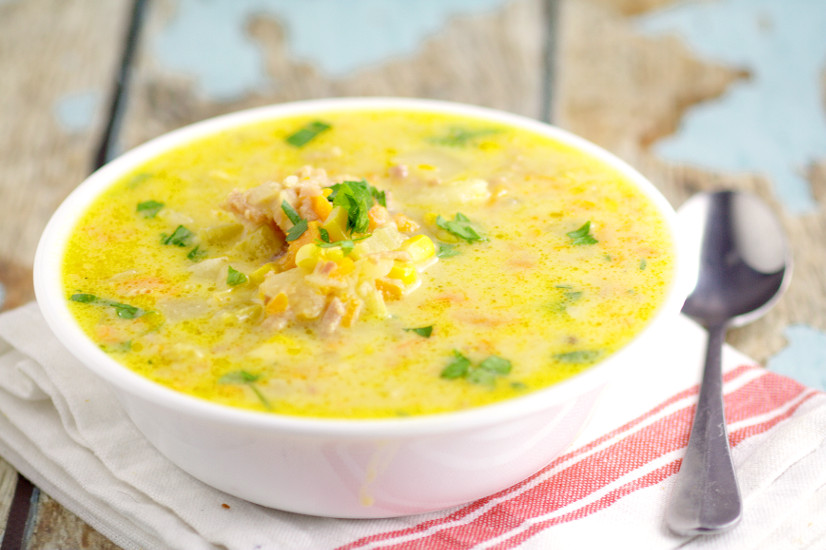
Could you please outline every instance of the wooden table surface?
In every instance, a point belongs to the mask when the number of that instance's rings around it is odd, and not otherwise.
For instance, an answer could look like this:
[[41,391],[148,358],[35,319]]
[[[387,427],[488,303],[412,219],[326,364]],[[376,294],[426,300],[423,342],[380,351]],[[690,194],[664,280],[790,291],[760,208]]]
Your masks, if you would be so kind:
[[[5,309],[33,300],[31,280],[32,261],[39,234],[56,206],[92,169],[111,115],[110,108],[118,73],[127,75],[122,116],[113,136],[114,151],[125,150],[162,133],[203,118],[248,107],[308,98],[373,95],[426,97],[483,105],[546,120],[586,137],[622,157],[650,178],[676,207],[696,191],[718,188],[748,189],[766,199],[781,217],[794,245],[795,275],[788,293],[764,319],[730,333],[728,341],[766,366],[814,386],[826,387],[826,369],[816,369],[826,358],[826,212],[826,7],[821,0],[567,0],[259,0],[229,1],[181,0],[0,0],[0,241],[0,279],[6,288]],[[6,521],[18,481],[15,469],[0,459],[0,527],[22,534],[23,548],[117,548],[50,497],[35,489],[25,531]],[[130,28],[139,31],[131,64],[120,70]]]

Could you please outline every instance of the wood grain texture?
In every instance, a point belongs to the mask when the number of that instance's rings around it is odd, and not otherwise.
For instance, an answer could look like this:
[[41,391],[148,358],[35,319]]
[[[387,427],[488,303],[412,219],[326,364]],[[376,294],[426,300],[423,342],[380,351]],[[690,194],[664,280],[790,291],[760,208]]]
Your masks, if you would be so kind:
[[[5,309],[15,307],[33,299],[31,263],[40,233],[59,202],[88,174],[97,131],[103,120],[98,115],[83,129],[70,129],[60,124],[55,108],[61,100],[82,95],[104,97],[112,77],[124,15],[128,12],[128,2],[124,0],[101,2],[94,0],[27,0],[0,4],[0,73],[0,146],[0,280],[6,288]],[[90,546],[75,545],[75,538],[52,538],[50,533],[72,532],[84,533],[90,530],[72,514],[56,504],[50,503],[35,532],[39,548],[106,548],[95,543]],[[17,474],[5,461],[0,461],[0,520],[4,529]]]
[[152,36],[160,32],[174,14],[173,4],[161,1],[153,11],[146,32],[148,42],[140,56],[133,99],[127,118],[124,141],[128,148],[177,127],[223,113],[256,106],[304,99],[346,96],[390,96],[421,97],[457,101],[492,107],[536,117],[540,115],[545,31],[543,16],[543,0],[511,0],[499,11],[453,18],[438,32],[427,38],[415,54],[394,58],[375,66],[367,67],[341,77],[330,77],[306,61],[296,60],[289,55],[283,24],[271,17],[255,17],[249,23],[249,35],[262,48],[267,71],[276,84],[271,92],[250,94],[241,100],[217,103],[202,97],[193,87],[191,79],[163,71],[151,47]]
[[[734,83],[750,76],[744,72],[700,60],[674,37],[651,38],[638,34],[624,13],[636,13],[654,1],[636,4],[631,0],[614,3],[607,0],[563,0],[560,11],[561,25],[556,120],[563,126],[603,146],[623,158],[653,181],[676,207],[697,191],[729,188],[750,191],[765,199],[781,217],[793,247],[795,270],[790,290],[765,317],[748,326],[730,331],[728,342],[763,364],[786,345],[783,330],[790,324],[803,324],[826,330],[826,281],[823,276],[823,250],[826,243],[826,213],[822,205],[815,214],[790,216],[773,195],[769,181],[759,174],[719,173],[685,165],[674,165],[660,159],[651,150],[651,144],[675,131],[682,117],[691,106],[720,97]],[[808,168],[808,177],[820,205],[826,204],[826,169],[820,164]]]
[[57,502],[47,495],[41,494],[37,518],[27,550],[60,550],[64,549],[81,550],[117,550],[120,548],[77,517],[70,513]]
[[0,134],[0,257],[23,266],[31,265],[37,241],[48,218],[59,203],[90,171],[90,154],[97,131],[102,121],[99,115],[85,130],[71,131],[61,125],[56,116],[56,107],[61,100],[74,94],[97,93],[104,94],[109,85],[115,64],[122,18],[127,2],[123,0],[102,3],[91,0],[68,2],[57,0],[28,0],[0,4],[0,69],[5,77],[0,80],[0,116],[4,129]]

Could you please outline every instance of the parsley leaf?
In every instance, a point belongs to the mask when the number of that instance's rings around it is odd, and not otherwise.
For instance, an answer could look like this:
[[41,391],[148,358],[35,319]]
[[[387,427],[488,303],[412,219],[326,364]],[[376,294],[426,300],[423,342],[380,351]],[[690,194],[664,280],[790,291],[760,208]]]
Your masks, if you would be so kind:
[[164,203],[153,200],[149,200],[137,204],[136,212],[141,213],[145,218],[154,218],[158,213],[164,206]]
[[498,128],[491,128],[473,129],[458,127],[452,127],[444,134],[430,138],[429,141],[434,144],[452,147],[459,147],[466,146],[475,139],[500,132]]
[[562,363],[570,364],[583,363],[587,364],[595,362],[599,358],[602,353],[600,350],[576,350],[568,352],[556,354],[552,357]]
[[639,265],[639,269],[641,270],[645,270],[647,266],[647,260],[644,258],[640,260]]
[[284,213],[293,224],[294,225],[299,223],[302,219],[292,205],[286,200],[282,200],[281,208]]
[[319,227],[319,232],[321,241],[325,243],[331,243],[328,230],[322,227]]
[[323,132],[328,130],[332,127],[328,124],[320,121],[314,121],[307,124],[297,131],[286,138],[287,143],[295,147],[302,147],[314,139]]
[[188,246],[195,235],[188,229],[182,225],[179,225],[171,235],[162,234],[162,244],[167,245],[172,245],[182,247]]
[[442,371],[440,377],[447,379],[455,379],[465,377],[470,369],[471,361],[465,356],[458,351],[454,350],[454,358]]
[[498,377],[508,375],[511,371],[512,366],[510,361],[499,356],[493,355],[489,356],[483,360],[477,365],[473,365],[470,359],[454,349],[454,358],[443,370],[441,374],[441,378],[452,379],[464,378],[471,383],[480,385],[491,386],[495,384]]
[[456,249],[455,245],[451,244],[443,243],[439,243],[438,248],[436,255],[439,258],[447,258],[459,255],[462,253]]
[[415,328],[404,328],[403,330],[408,332],[412,332],[421,336],[425,338],[429,338],[432,334],[433,330],[433,325],[429,325],[431,326],[427,326]]
[[135,306],[114,301],[99,297],[92,294],[84,293],[73,294],[70,298],[74,302],[85,303],[113,308],[119,318],[126,319],[135,319],[147,313],[146,311]]
[[261,375],[249,373],[247,370],[236,370],[225,374],[217,381],[224,384],[235,383],[233,384],[246,383],[250,383],[258,381]]
[[197,245],[192,249],[191,249],[187,255],[187,258],[193,261],[197,262],[204,258],[207,254],[206,250],[201,249],[199,245]]
[[226,281],[229,286],[235,286],[248,282],[248,277],[243,273],[234,269],[232,266],[228,266],[228,273]]
[[491,355],[485,359],[479,364],[478,368],[486,371],[500,375],[504,375],[510,373],[512,365],[510,361],[501,357],[495,355]]
[[[332,242],[328,242],[316,241],[316,245],[322,248],[331,248],[338,247],[342,249],[344,256],[348,256],[354,248],[355,244],[354,240],[350,239],[343,239],[343,240]],[[361,239],[354,239],[357,240],[363,240]]]
[[293,226],[288,232],[285,239],[287,242],[291,242],[299,238],[308,228],[308,223],[306,219],[302,219],[299,223]]
[[453,235],[470,243],[487,240],[471,223],[469,219],[461,213],[456,213],[453,220],[448,220],[440,215],[436,218],[436,223],[438,227],[447,231]]
[[386,206],[386,196],[384,191],[379,191],[364,180],[358,181],[345,181],[331,186],[332,192],[327,198],[335,206],[340,206],[348,212],[348,222],[347,226],[351,233],[355,232],[362,233],[366,232],[369,226],[368,210],[377,202],[382,206]]
[[272,408],[270,403],[260,390],[255,383],[260,379],[260,375],[250,373],[247,371],[242,369],[240,370],[232,371],[225,374],[218,379],[218,383],[223,384],[245,384],[253,391],[256,396],[267,409],[271,410]]
[[283,199],[281,206],[282,210],[288,218],[293,224],[293,225],[287,233],[286,238],[286,242],[291,242],[299,238],[308,228],[308,221],[300,217],[300,216],[289,202]]
[[588,245],[595,244],[599,241],[594,238],[590,231],[591,222],[588,221],[576,230],[566,233],[567,236],[572,239],[574,245]]

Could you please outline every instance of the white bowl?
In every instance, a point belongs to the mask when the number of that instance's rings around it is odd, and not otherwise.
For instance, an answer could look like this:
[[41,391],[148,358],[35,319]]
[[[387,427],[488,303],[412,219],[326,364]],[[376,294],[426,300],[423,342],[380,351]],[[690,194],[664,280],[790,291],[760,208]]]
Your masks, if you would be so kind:
[[620,171],[654,202],[674,232],[674,210],[648,180],[617,158],[593,144],[557,128],[511,114],[470,106],[425,100],[378,98],[354,98],[299,102],[254,109],[211,119],[167,134],[130,151],[92,174],[58,208],[45,230],[38,247],[35,262],[35,291],[40,308],[54,333],[73,355],[109,384],[138,428],[157,449],[189,474],[225,492],[268,507],[321,516],[362,518],[407,515],[447,508],[495,493],[534,474],[561,453],[581,430],[594,407],[601,389],[633,361],[638,349],[647,346],[659,327],[678,314],[687,288],[678,265],[666,299],[651,323],[623,349],[574,377],[525,396],[471,410],[419,417],[369,420],[331,420],[264,414],[215,404],[176,392],[144,378],[113,360],[85,335],[68,309],[61,281],[61,265],[68,236],[82,213],[101,192],[131,170],[160,153],[199,136],[255,121],[333,109],[405,108],[468,115],[535,131],[584,151]]

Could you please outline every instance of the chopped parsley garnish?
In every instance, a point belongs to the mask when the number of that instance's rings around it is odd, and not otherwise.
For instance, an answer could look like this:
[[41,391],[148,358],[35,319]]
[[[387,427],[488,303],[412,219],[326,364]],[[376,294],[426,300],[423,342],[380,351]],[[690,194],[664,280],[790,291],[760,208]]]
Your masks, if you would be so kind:
[[556,354],[553,356],[557,361],[568,364],[585,363],[594,363],[603,353],[599,350],[589,350],[578,350]]
[[470,369],[471,362],[468,358],[458,351],[454,350],[454,358],[442,371],[440,377],[447,379],[455,379],[465,377]]
[[191,249],[187,255],[187,258],[193,261],[197,262],[204,258],[207,254],[207,250],[201,249],[199,245],[198,245]]
[[154,218],[158,213],[164,206],[164,203],[158,201],[152,200],[148,200],[138,204],[136,211],[141,214],[146,218]]
[[427,326],[415,328],[404,328],[403,330],[408,332],[412,332],[421,336],[425,338],[429,338],[432,334],[433,330],[433,325],[429,325],[431,326]]
[[473,365],[470,359],[457,350],[454,350],[454,357],[448,365],[441,371],[441,377],[447,379],[452,379],[465,378],[470,382],[475,384],[491,386],[495,383],[498,377],[504,376],[510,373],[512,366],[510,361],[501,357],[494,355],[489,356],[476,365]]
[[228,266],[228,273],[226,281],[229,286],[235,286],[248,282],[248,277],[243,273],[234,269],[232,266]]
[[594,238],[590,231],[591,222],[587,220],[579,229],[566,233],[566,235],[573,240],[572,245],[588,245],[595,244],[599,241]]
[[314,121],[307,124],[297,131],[286,138],[287,143],[296,147],[302,147],[314,139],[323,132],[328,130],[332,127],[328,124],[320,121]]
[[478,368],[490,372],[501,375],[509,374],[512,366],[510,361],[501,357],[495,355],[491,355],[485,359],[479,364]]
[[128,186],[133,189],[137,187],[145,181],[153,177],[153,175],[149,173],[141,172],[133,175],[129,181]]
[[456,213],[453,220],[448,220],[440,215],[436,218],[436,223],[438,227],[469,243],[487,240],[472,224],[468,218],[461,213]]
[[643,259],[640,260],[639,267],[640,270],[645,270],[647,266],[647,260],[643,258]]
[[457,250],[455,245],[451,244],[443,243],[438,243],[438,249],[436,255],[439,258],[447,258],[459,255],[461,252]]
[[228,384],[228,383],[241,384],[256,382],[260,379],[260,375],[250,373],[244,370],[237,370],[224,374],[217,382]]
[[559,313],[565,312],[568,306],[573,304],[581,298],[584,292],[579,290],[574,290],[572,286],[568,285],[556,285],[556,288],[562,291],[562,296],[549,306],[552,311]]
[[320,238],[322,242],[326,243],[330,243],[331,241],[330,240],[329,233],[326,228],[320,227],[319,230]]
[[430,138],[429,141],[434,144],[452,147],[461,147],[467,145],[475,139],[500,132],[500,130],[496,128],[471,129],[459,127],[451,127],[445,134]]
[[69,298],[74,302],[84,303],[107,307],[112,307],[115,311],[118,317],[124,319],[135,319],[147,313],[145,310],[132,305],[121,303],[86,293],[78,293],[73,295]]
[[242,369],[240,370],[232,371],[225,374],[219,378],[218,383],[223,384],[243,384],[248,386],[255,394],[264,406],[268,409],[272,408],[270,403],[256,385],[255,383],[260,379],[260,375],[250,373],[247,371]]
[[286,236],[286,241],[289,242],[296,240],[308,229],[308,221],[300,217],[300,216],[289,202],[283,199],[281,206],[282,210],[288,218],[293,224]]
[[[344,256],[348,256],[352,251],[355,245],[354,240],[348,239],[342,240],[330,243],[317,241],[316,243],[318,247],[325,248],[330,248],[337,247],[342,249]],[[355,240],[361,240],[360,238]]]
[[190,245],[194,235],[191,231],[182,225],[179,225],[171,235],[163,234],[161,236],[161,242],[165,245],[172,245],[181,247],[185,247]]
[[364,180],[358,181],[347,181],[331,186],[332,192],[327,198],[335,206],[340,206],[348,212],[348,220],[347,227],[350,233],[356,232],[361,233],[366,232],[369,226],[369,220],[368,213],[371,207],[377,202],[382,206],[386,206],[386,196],[384,191],[379,191]]

